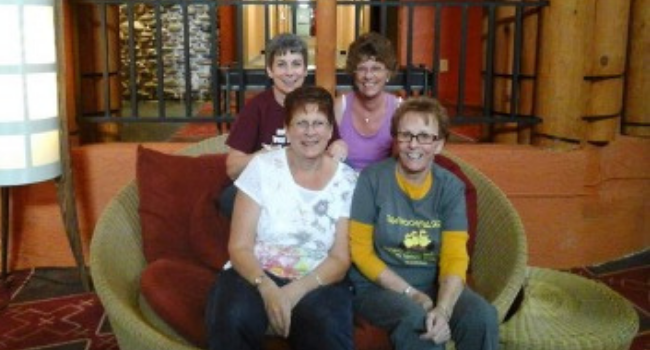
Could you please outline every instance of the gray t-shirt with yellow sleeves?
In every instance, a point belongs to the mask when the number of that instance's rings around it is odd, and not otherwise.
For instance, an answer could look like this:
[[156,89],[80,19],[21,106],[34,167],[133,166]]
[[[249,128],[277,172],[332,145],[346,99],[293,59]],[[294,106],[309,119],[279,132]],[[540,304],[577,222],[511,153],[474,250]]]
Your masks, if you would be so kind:
[[[468,227],[465,200],[465,184],[453,174],[436,164],[432,164],[433,178],[432,187],[422,199],[416,200],[412,199],[399,187],[396,177],[396,160],[391,158],[370,166],[362,171],[358,180],[354,194],[350,219],[374,226],[373,243],[376,254],[386,263],[389,268],[398,274],[410,284],[419,289],[428,289],[437,281],[438,265],[441,241],[441,232],[446,231],[467,231]],[[368,283],[372,283],[353,266],[350,273],[350,277],[358,292],[361,292]]]

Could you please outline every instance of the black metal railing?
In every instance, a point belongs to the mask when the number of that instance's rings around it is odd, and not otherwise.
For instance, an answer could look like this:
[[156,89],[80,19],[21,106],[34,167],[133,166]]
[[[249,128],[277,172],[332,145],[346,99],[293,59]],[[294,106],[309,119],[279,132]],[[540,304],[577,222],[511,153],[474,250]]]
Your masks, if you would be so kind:
[[[298,25],[296,12],[305,5],[315,9],[316,2],[275,1],[142,0],[138,1],[98,0],[77,0],[73,3],[76,38],[75,48],[78,77],[78,121],[81,126],[94,123],[171,123],[206,122],[227,123],[232,121],[243,104],[248,93],[266,88],[270,85],[263,64],[252,65],[247,61],[245,28],[259,28],[254,35],[266,43],[277,30],[277,13],[281,10],[290,15],[286,27],[295,32]],[[528,16],[535,16],[549,1],[451,1],[350,1],[338,0],[338,8],[351,8],[354,14],[353,38],[367,30],[377,31],[393,39],[400,52],[400,69],[388,84],[388,89],[404,95],[429,94],[440,98],[450,109],[453,124],[485,124],[514,123],[528,127],[541,121],[531,111],[521,114],[522,82],[534,82],[535,67],[522,68],[526,35],[524,23]],[[234,39],[234,59],[224,63],[218,46],[227,34]],[[427,44],[432,50],[416,58],[417,31],[428,30]],[[235,25],[227,30],[220,27],[220,9],[232,9]],[[340,66],[336,74],[337,90],[351,89],[351,79]],[[262,25],[247,23],[246,13],[252,9],[263,13]],[[506,69],[495,67],[496,57],[503,56],[504,46],[508,52]],[[425,11],[434,14],[432,23],[418,22],[417,14]],[[455,57],[452,69],[443,72],[444,53]],[[507,22],[509,39],[498,38],[498,31]],[[174,33],[180,33],[174,41],[176,47],[169,47],[165,40]],[[450,45],[456,52],[443,48],[443,44],[449,37],[457,41]],[[451,14],[456,18],[453,27],[446,26],[445,18]],[[154,103],[156,107],[143,113],[142,103]],[[506,85],[507,93],[494,91],[497,83]],[[210,105],[209,113],[198,113],[199,105]],[[197,20],[203,43],[196,43]],[[494,105],[498,99],[506,99],[506,107]],[[182,106],[171,113],[168,107],[172,103]],[[307,83],[314,81],[314,70],[310,69]],[[475,63],[477,50],[480,54],[481,67]],[[506,9],[513,13],[505,17],[499,14]],[[451,82],[445,80],[445,74],[455,77]],[[198,67],[205,70],[196,79]],[[178,57],[167,52],[180,52]],[[478,26],[480,39],[476,40]],[[197,88],[203,82],[204,90]]]

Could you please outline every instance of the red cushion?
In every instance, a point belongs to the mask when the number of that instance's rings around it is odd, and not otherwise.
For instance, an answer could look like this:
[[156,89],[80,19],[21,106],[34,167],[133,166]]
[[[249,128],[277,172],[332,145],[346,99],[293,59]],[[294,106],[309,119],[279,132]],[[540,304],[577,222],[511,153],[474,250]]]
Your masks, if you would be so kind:
[[198,200],[206,193],[215,194],[230,182],[225,171],[225,154],[216,154],[194,157],[166,154],[139,146],[137,152],[136,176],[140,200],[139,215],[141,220],[144,255],[148,262],[152,262],[160,258],[193,258],[195,254],[188,238],[191,225],[192,213]]
[[380,328],[373,325],[361,316],[355,314],[354,319],[355,330],[354,333],[355,349],[374,350],[393,350],[392,344],[388,332]]
[[207,344],[204,320],[204,312],[208,294],[217,277],[215,272],[204,266],[188,260],[160,258],[146,267],[141,277],[140,283],[141,291],[147,302],[158,315],[162,319],[182,336],[192,343],[203,347]]
[[[216,273],[204,266],[188,260],[161,258],[150,264],[144,270],[140,281],[142,293],[150,306],[169,326],[194,345],[205,348],[207,344],[207,336],[204,321],[205,316],[204,312],[209,291],[217,279]],[[370,324],[360,317],[355,317],[355,327],[354,332],[355,348],[367,350],[391,350],[392,348],[387,332]],[[285,350],[289,349],[288,343],[284,339],[276,337],[269,337],[265,340],[264,349],[269,350]]]
[[466,209],[468,220],[468,232],[469,236],[468,245],[468,252],[471,258],[473,251],[476,238],[476,231],[478,218],[477,205],[477,195],[475,187],[471,181],[463,172],[456,162],[445,156],[440,154],[435,156],[435,163],[455,174],[459,179],[463,181],[465,185]]
[[207,192],[200,196],[195,204],[191,214],[189,233],[189,240],[192,250],[197,258],[204,264],[209,267],[216,270],[221,269],[229,259],[228,251],[229,229],[230,221],[221,214],[219,208],[215,205],[220,191],[212,193]]

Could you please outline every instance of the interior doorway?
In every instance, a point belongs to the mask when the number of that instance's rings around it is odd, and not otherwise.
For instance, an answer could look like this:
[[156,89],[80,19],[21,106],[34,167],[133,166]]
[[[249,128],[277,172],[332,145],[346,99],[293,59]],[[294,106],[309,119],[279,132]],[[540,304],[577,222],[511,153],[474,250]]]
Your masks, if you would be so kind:
[[[264,50],[266,41],[283,32],[292,32],[302,37],[307,43],[309,47],[309,68],[314,68],[316,44],[316,22],[319,18],[316,12],[316,1],[295,0],[295,3],[288,4],[268,5],[263,6],[257,4],[247,5],[243,7],[244,21],[244,31],[243,52],[245,68],[264,68]],[[360,11],[351,5],[337,6],[337,21],[346,25],[338,25],[333,39],[337,41],[337,67],[343,69],[348,46],[354,39],[357,31],[361,33],[370,30],[370,6],[363,6]],[[359,0],[359,2],[366,2],[366,0]]]

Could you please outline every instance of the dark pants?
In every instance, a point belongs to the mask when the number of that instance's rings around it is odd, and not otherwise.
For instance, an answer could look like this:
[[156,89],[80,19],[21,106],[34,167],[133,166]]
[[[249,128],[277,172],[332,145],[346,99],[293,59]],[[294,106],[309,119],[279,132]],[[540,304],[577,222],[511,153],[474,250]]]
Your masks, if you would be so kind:
[[[437,345],[429,340],[423,340],[418,337],[424,330],[426,313],[422,307],[404,295],[377,286],[366,289],[362,294],[356,296],[354,301],[355,311],[372,323],[389,331],[395,350],[445,350],[445,344]],[[495,308],[480,296],[466,287],[461,294],[454,308],[449,324],[452,334],[452,338],[457,350],[496,350],[498,346],[498,316]]]
[[[208,336],[209,349],[214,350],[232,349],[234,350],[261,349],[269,324],[263,300],[257,289],[244,279],[233,269],[227,269],[220,274],[209,295],[206,310],[206,324]],[[348,281],[346,281],[316,289],[304,296],[292,311],[291,327],[288,340],[293,350],[349,350],[353,349],[352,294]],[[269,275],[280,286],[291,282]]]

